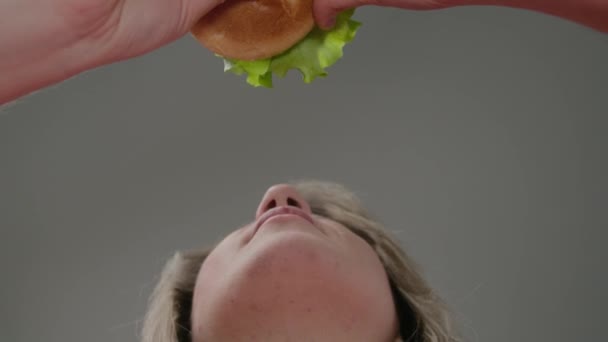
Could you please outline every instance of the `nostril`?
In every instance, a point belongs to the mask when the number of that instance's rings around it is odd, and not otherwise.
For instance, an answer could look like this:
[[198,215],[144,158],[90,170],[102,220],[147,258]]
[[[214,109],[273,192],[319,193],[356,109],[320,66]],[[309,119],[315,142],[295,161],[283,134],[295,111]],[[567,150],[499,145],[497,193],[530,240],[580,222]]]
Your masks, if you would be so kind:
[[290,197],[287,199],[287,203],[289,206],[293,206],[301,209],[301,206],[299,202],[294,199]]
[[269,210],[276,207],[277,205],[276,200],[272,199],[274,200],[272,200],[267,204],[266,209],[267,210]]
[[285,207],[284,209],[289,208],[298,209],[309,215],[313,215],[310,206],[305,197],[300,194],[295,187],[284,184],[279,184],[271,187],[267,190],[255,211],[255,217],[258,219],[268,212],[276,210]]

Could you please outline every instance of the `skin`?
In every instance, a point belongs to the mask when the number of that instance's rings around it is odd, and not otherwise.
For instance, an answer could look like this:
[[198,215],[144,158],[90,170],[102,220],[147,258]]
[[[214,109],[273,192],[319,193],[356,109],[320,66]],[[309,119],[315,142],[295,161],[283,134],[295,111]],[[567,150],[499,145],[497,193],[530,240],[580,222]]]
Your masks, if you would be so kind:
[[221,2],[221,0],[2,0],[0,6],[0,76],[0,104],[17,98],[33,91],[64,80],[89,69],[134,57],[150,52],[185,35],[196,21]]
[[[0,4],[0,105],[45,87],[62,81],[90,69],[142,55],[167,44],[187,34],[196,22],[223,0],[2,0]],[[332,26],[336,14],[345,9],[368,5],[384,6],[415,10],[428,10],[467,5],[485,5],[513,7],[542,12],[577,22],[603,32],[608,32],[608,0],[314,0],[314,15],[319,27],[328,28]]]
[[[192,318],[193,341],[328,341],[395,341],[398,329],[397,319],[388,278],[378,257],[367,243],[342,225],[323,217],[312,215],[308,206],[291,186],[279,185],[270,188],[262,200],[253,222],[235,231],[218,244],[201,267],[194,292]],[[255,223],[265,211],[264,206],[274,199],[277,206],[288,206],[287,197],[297,200],[299,206],[314,219],[312,223],[295,215],[274,216],[255,231]]]
[[535,11],[556,16],[582,24],[603,32],[608,33],[608,0],[333,0],[329,1],[315,1],[315,11],[316,19],[321,27],[328,28],[332,26],[337,13],[349,8],[367,5],[375,5],[414,10],[434,10],[460,6],[495,6],[516,8]]

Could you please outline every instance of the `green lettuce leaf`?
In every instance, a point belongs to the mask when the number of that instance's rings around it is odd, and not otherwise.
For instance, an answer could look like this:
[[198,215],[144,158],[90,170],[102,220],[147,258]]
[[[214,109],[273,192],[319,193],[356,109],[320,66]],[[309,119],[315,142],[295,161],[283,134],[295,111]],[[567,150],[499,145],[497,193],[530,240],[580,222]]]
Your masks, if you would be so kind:
[[324,77],[328,74],[325,69],[333,64],[343,56],[343,46],[354,38],[360,23],[351,19],[355,9],[351,9],[338,15],[334,28],[326,31],[316,27],[303,39],[287,51],[281,54],[268,59],[252,61],[230,60],[224,58],[224,71],[240,75],[246,74],[248,83],[255,87],[262,87],[273,88],[273,73],[283,78],[290,69],[296,69],[300,71],[305,83],[310,83],[317,77]]

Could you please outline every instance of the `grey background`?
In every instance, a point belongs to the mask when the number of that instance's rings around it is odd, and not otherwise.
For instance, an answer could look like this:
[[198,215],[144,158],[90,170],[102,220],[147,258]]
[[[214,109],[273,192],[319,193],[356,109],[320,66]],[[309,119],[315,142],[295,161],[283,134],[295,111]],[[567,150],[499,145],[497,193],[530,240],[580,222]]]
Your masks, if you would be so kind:
[[221,61],[188,37],[146,56],[91,71],[22,100],[0,113],[0,269],[0,341],[134,341],[147,298],[164,261],[174,251],[214,241],[251,218],[264,189],[272,184],[302,177],[338,181],[356,190],[375,214],[397,233],[404,246],[424,268],[427,277],[457,313],[456,321],[469,341],[604,341],[608,282],[606,274],[607,180],[608,37],[575,24],[531,12],[487,7],[454,9],[435,12],[413,12],[376,8],[361,8],[355,17],[366,24],[328,78],[304,86],[296,73],[276,82],[275,90],[252,89],[236,76],[223,74]]

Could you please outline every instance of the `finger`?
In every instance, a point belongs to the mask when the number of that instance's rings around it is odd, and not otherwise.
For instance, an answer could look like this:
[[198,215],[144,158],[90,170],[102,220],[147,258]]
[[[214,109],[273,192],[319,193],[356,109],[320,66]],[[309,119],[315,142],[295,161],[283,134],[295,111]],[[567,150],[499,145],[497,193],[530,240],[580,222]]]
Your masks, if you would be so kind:
[[316,22],[319,27],[326,30],[333,28],[335,24],[336,16],[340,13],[346,10],[364,4],[359,0],[314,0],[313,5],[313,10]]
[[226,0],[180,0],[183,2],[182,11],[184,12],[181,17],[186,18],[182,21],[185,27],[185,31],[189,30],[202,18],[208,13],[216,7],[224,2]]

